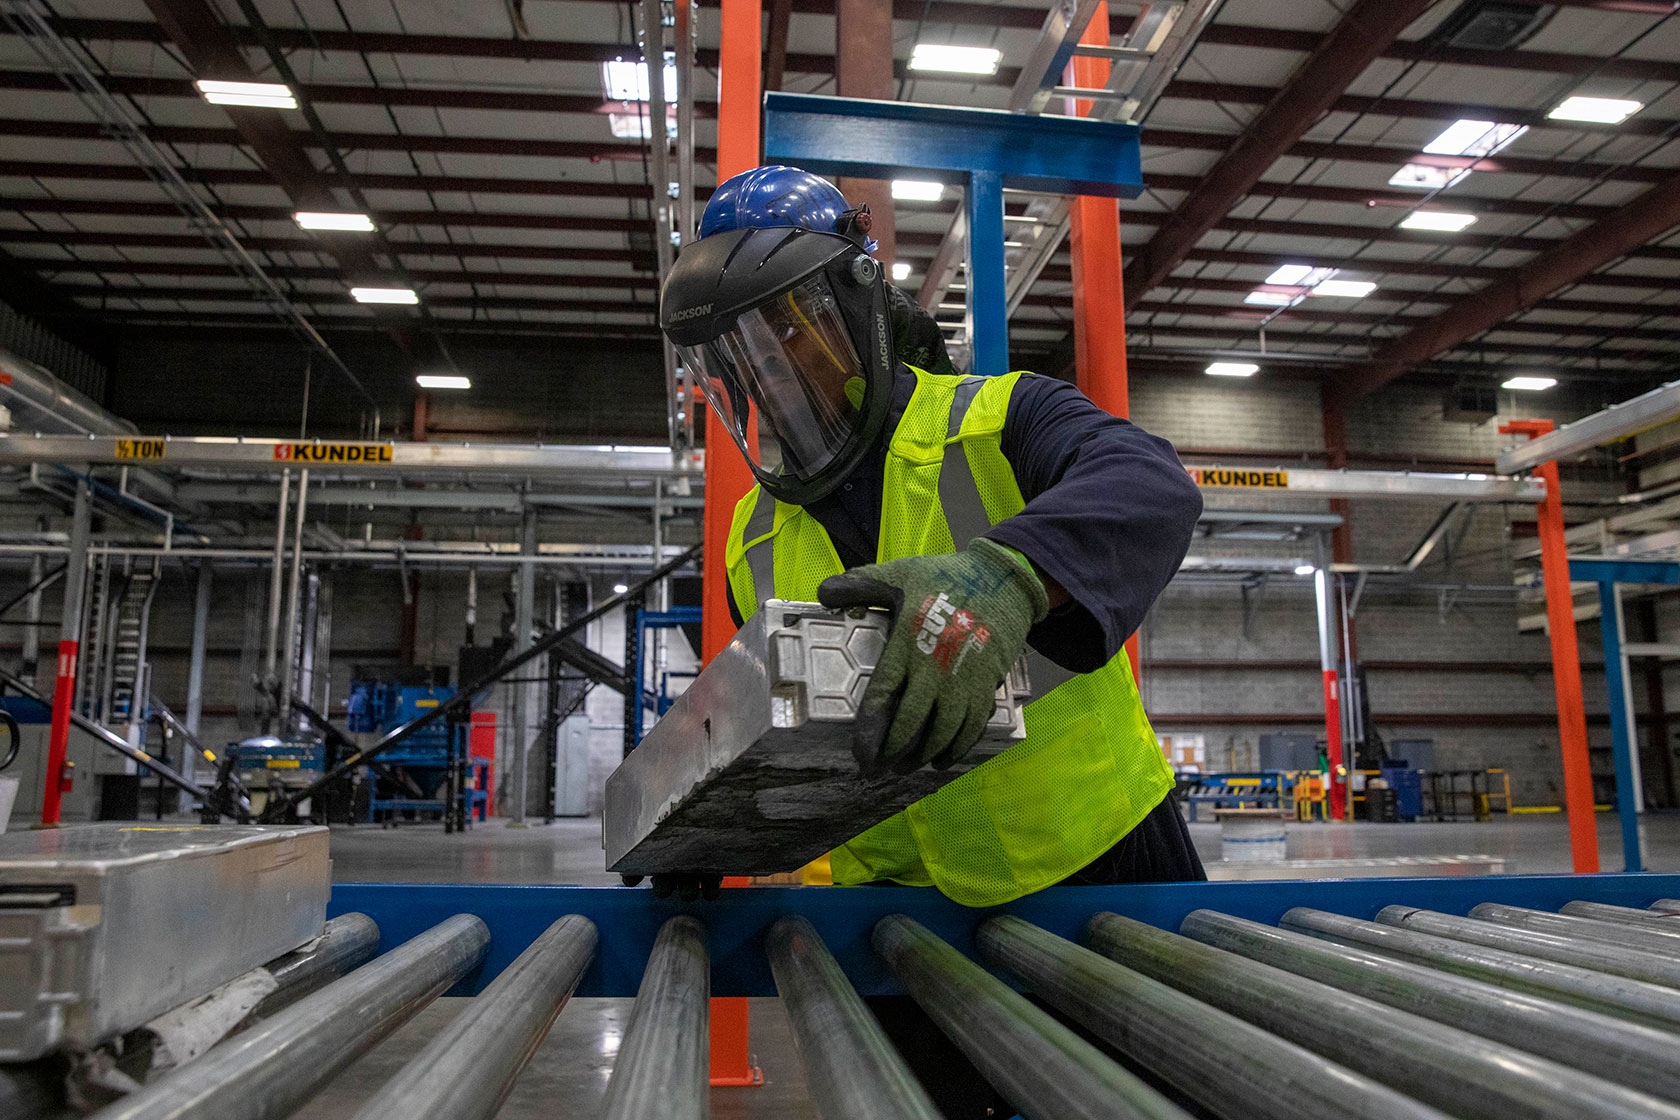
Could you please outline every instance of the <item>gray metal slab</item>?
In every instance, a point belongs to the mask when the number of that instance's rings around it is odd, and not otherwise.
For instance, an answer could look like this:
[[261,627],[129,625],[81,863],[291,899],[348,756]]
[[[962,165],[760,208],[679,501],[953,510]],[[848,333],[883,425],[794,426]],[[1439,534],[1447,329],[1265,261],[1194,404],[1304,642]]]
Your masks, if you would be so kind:
[[327,829],[319,827],[202,826],[120,822],[0,834],[0,1061],[28,1061],[58,1049],[84,1049],[130,1029],[296,947],[321,933],[331,883]]
[[1025,736],[1022,708],[1029,695],[1024,665],[998,691],[997,708],[984,736],[961,762],[942,772],[926,766],[909,775],[862,778],[850,748],[856,710],[891,623],[885,612],[834,612],[813,604],[770,600],[706,668],[606,783],[602,834],[608,868],[622,873],[693,872],[747,875],[791,872],[992,758]]

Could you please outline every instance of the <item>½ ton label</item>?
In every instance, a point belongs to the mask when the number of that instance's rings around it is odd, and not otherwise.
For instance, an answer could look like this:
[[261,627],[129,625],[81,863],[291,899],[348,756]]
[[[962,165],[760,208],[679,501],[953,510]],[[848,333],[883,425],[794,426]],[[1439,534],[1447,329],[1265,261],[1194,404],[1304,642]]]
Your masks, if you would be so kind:
[[162,439],[142,439],[122,438],[115,441],[115,459],[160,460],[165,457],[166,441]]
[[1288,489],[1288,471],[1278,470],[1217,469],[1192,467],[1186,469],[1198,486],[1220,488],[1243,488]]

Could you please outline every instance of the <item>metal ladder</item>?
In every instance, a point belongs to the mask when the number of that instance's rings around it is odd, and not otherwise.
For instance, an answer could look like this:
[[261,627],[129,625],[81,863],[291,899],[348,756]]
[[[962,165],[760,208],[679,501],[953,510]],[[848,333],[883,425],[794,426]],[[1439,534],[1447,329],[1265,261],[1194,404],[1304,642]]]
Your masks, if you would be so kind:
[[144,721],[149,669],[146,658],[150,610],[160,577],[160,560],[137,564],[134,558],[95,557],[95,570],[90,573],[86,639],[84,646],[81,695],[83,715],[111,727],[127,728],[130,740]]

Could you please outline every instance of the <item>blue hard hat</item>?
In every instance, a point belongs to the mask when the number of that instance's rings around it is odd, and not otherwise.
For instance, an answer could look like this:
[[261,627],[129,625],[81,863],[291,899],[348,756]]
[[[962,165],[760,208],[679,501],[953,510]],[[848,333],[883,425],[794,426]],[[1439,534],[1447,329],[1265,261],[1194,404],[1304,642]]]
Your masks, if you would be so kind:
[[[815,174],[788,166],[767,165],[733,176],[720,185],[710,198],[701,217],[698,234],[701,239],[716,233],[752,228],[803,227],[821,233],[849,233],[843,226],[852,211],[842,193],[830,182]],[[874,251],[875,243],[866,240],[865,251]]]

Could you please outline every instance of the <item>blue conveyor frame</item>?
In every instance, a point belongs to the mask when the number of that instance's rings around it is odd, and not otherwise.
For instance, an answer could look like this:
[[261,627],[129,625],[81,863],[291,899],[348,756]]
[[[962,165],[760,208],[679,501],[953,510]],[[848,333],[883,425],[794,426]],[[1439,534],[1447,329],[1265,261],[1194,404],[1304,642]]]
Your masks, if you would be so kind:
[[751,887],[726,891],[714,901],[657,900],[648,888],[508,885],[335,884],[328,917],[360,911],[378,922],[385,951],[457,913],[474,913],[488,924],[492,938],[486,963],[451,994],[472,994],[482,989],[555,920],[570,913],[589,917],[599,929],[598,949],[575,994],[632,998],[636,994],[658,930],[673,914],[690,913],[705,923],[709,934],[713,996],[776,996],[764,950],[764,932],[782,915],[800,915],[810,919],[860,994],[892,994],[901,991],[869,947],[870,931],[881,917],[900,912],[915,919],[974,959],[973,933],[986,916],[1009,912],[1065,938],[1078,940],[1085,922],[1098,911],[1113,911],[1176,933],[1184,916],[1201,907],[1273,925],[1291,907],[1306,906],[1368,920],[1389,904],[1404,904],[1462,915],[1481,902],[1494,902],[1551,910],[1578,899],[1642,908],[1660,898],[1680,897],[1680,874],[1647,873],[1145,884],[1050,888],[995,909],[966,909],[931,889],[872,887]]

